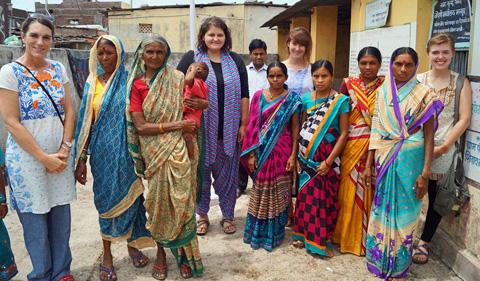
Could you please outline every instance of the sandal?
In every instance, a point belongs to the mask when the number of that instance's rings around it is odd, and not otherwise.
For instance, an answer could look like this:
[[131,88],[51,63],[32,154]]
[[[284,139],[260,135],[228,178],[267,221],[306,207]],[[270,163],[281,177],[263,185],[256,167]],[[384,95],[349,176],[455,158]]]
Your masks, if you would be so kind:
[[197,235],[202,236],[206,235],[207,234],[210,223],[208,218],[203,218],[201,216],[197,222]]
[[[428,246],[427,244],[420,244],[422,245],[418,245],[414,246],[414,252],[412,258],[413,263],[421,265],[427,263],[429,259],[429,255]],[[419,258],[421,257],[425,258],[423,259]]]
[[152,277],[156,279],[157,280],[164,280],[167,278],[168,274],[166,262],[165,260],[165,263],[157,263],[153,265],[152,273]]
[[57,280],[60,281],[75,281],[74,277],[72,277],[74,276],[70,274],[68,275],[67,275]]
[[138,268],[142,268],[146,266],[149,262],[149,260],[147,256],[142,253],[142,252],[137,250],[137,253],[133,255],[130,255],[131,260],[132,258],[132,263],[134,267]]
[[231,219],[225,219],[225,218],[221,220],[221,223],[220,223],[223,229],[223,232],[226,234],[234,234],[236,231],[236,227],[235,222]]
[[192,277],[193,276],[191,268],[185,264],[181,264],[180,267],[180,274],[182,278],[187,279]]
[[[117,281],[117,278],[116,273],[114,267],[110,268],[106,267],[101,264],[99,266],[100,273],[99,274],[99,279],[102,281]],[[106,278],[102,278],[102,277],[102,273],[106,273],[106,275],[103,275],[104,276],[106,276]]]
[[292,242],[292,245],[296,248],[300,248],[298,249],[304,248],[304,242],[299,240],[296,240]]

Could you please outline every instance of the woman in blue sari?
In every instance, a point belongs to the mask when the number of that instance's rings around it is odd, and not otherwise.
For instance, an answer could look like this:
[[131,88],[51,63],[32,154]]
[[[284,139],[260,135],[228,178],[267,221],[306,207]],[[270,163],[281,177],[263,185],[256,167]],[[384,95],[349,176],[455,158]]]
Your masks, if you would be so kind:
[[91,50],[89,64],[90,74],[87,81],[79,113],[76,135],[76,165],[75,177],[82,184],[86,183],[87,168],[86,163],[89,154],[94,181],[93,186],[95,205],[99,213],[99,220],[103,243],[103,260],[100,266],[100,280],[117,280],[113,264],[113,259],[110,247],[112,242],[123,240],[127,240],[129,254],[135,267],[143,267],[147,265],[149,260],[139,249],[146,247],[154,247],[155,244],[145,226],[146,222],[143,193],[144,187],[140,178],[136,175],[132,158],[128,151],[126,131],[126,90],[128,73],[125,68],[125,53],[121,43],[115,36],[105,35],[99,38]]
[[[368,270],[380,278],[387,280],[405,280],[410,266],[413,248],[413,237],[420,212],[422,199],[427,190],[427,182],[433,154],[435,118],[444,107],[431,89],[421,83],[416,79],[415,74],[418,63],[418,56],[412,48],[405,47],[395,50],[391,57],[390,72],[382,86],[378,89],[372,125],[369,150],[373,150],[376,170],[376,182],[375,191],[368,229],[366,245],[366,254]],[[367,167],[371,164],[367,159]]]
[[3,218],[7,215],[8,211],[8,207],[6,202],[5,185],[4,162],[4,157],[3,152],[0,147],[0,280],[5,281],[9,280],[15,276],[18,272],[10,244],[9,236],[6,228],[3,222]]

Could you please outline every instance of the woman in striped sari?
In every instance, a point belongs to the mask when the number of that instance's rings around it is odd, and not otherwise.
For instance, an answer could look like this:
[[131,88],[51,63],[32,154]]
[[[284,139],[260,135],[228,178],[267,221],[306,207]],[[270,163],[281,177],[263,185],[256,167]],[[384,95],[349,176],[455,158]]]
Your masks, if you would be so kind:
[[333,66],[329,61],[321,60],[312,64],[312,75],[315,91],[306,93],[302,96],[303,122],[299,140],[299,160],[301,171],[299,178],[299,191],[297,196],[294,219],[293,245],[300,248],[304,247],[312,253],[329,257],[333,257],[333,249],[331,241],[336,223],[338,208],[337,194],[340,181],[340,162],[339,158],[348,136],[348,118],[349,106],[348,97],[335,91],[331,87],[333,79]]
[[[383,83],[383,77],[377,76],[382,62],[381,52],[377,48],[369,46],[362,49],[359,53],[357,59],[360,72],[359,77],[349,77],[344,79],[339,92],[349,96],[351,109],[349,117],[350,130],[346,145],[341,156],[341,181],[339,191],[339,202],[340,208],[334,236],[334,242],[339,244],[339,251],[343,253],[350,253],[360,256],[365,254],[365,245],[369,214],[374,190],[370,180],[372,166],[366,167],[367,158],[373,157],[373,153],[368,153],[371,121],[377,88]],[[367,181],[361,180],[365,174]]]
[[251,193],[243,240],[254,249],[263,248],[268,251],[279,245],[285,236],[285,228],[288,218],[288,208],[290,201],[290,195],[293,184],[293,175],[296,165],[298,142],[299,124],[298,109],[301,103],[300,97],[287,89],[285,82],[287,78],[287,68],[282,62],[272,62],[267,69],[267,77],[270,85],[268,89],[259,90],[254,94],[250,108],[250,116],[243,145],[242,161],[250,173],[254,182]]
[[194,133],[196,128],[195,121],[189,120],[183,120],[183,97],[184,75],[167,64],[171,51],[167,42],[163,37],[155,35],[145,39],[141,42],[135,54],[135,58],[128,81],[127,112],[128,123],[127,132],[129,147],[134,159],[136,172],[148,180],[148,193],[144,204],[148,214],[147,228],[157,243],[157,259],[153,267],[152,275],[155,279],[164,280],[167,276],[167,266],[164,248],[170,248],[177,261],[181,277],[188,278],[195,276],[200,276],[203,272],[203,268],[196,233],[195,200],[195,182],[192,178],[192,163],[189,159],[186,144],[183,138],[183,132]]
[[367,234],[366,251],[367,265],[369,270],[379,278],[397,280],[405,280],[411,263],[413,237],[420,211],[422,199],[427,190],[427,181],[433,154],[434,121],[436,117],[444,107],[431,90],[416,79],[415,74],[418,61],[418,56],[412,48],[405,47],[395,50],[391,57],[390,66],[390,72],[378,92],[372,124],[370,148],[373,152],[376,170],[376,186]]
[[149,260],[139,249],[146,247],[154,247],[155,244],[145,226],[146,222],[143,193],[144,187],[141,180],[135,173],[132,157],[129,153],[127,146],[126,130],[125,103],[127,79],[128,74],[125,68],[125,53],[121,42],[115,36],[105,35],[100,37],[91,49],[89,63],[90,74],[87,80],[78,119],[76,135],[76,168],[75,175],[78,182],[84,185],[87,179],[87,154],[89,154],[93,178],[94,203],[99,213],[100,230],[103,242],[103,259],[100,265],[100,280],[116,280],[117,276],[113,266],[113,260],[110,243],[126,240],[129,254],[135,267],[143,267],[147,265]]

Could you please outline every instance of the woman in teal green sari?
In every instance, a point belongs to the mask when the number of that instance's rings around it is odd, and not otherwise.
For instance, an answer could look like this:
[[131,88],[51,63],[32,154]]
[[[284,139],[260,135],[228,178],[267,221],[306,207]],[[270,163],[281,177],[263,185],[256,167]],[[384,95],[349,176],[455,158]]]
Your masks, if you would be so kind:
[[0,280],[3,281],[9,280],[14,277],[18,273],[17,268],[14,259],[10,244],[9,236],[6,228],[3,222],[3,218],[7,215],[8,211],[8,207],[6,202],[5,185],[4,162],[4,157],[3,152],[0,148]]
[[[430,89],[421,83],[415,78],[416,66],[418,62],[418,56],[413,49],[406,47],[395,50],[391,57],[390,72],[382,86],[378,89],[373,119],[369,150],[374,150],[374,155],[376,171],[376,180],[375,191],[368,229],[366,245],[366,254],[368,270],[378,277],[387,280],[405,280],[411,264],[413,237],[420,212],[422,199],[427,190],[427,183],[433,152],[433,142],[435,117],[441,112],[443,106]],[[367,167],[371,164],[367,159]]]

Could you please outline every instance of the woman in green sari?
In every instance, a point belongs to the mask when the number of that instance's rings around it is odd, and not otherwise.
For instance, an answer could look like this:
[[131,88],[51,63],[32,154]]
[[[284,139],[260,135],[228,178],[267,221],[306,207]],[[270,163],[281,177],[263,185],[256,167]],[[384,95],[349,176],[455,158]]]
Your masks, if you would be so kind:
[[136,173],[148,180],[148,191],[145,202],[145,206],[148,214],[147,227],[158,246],[157,256],[152,275],[155,279],[164,280],[167,276],[167,271],[164,247],[170,248],[177,261],[181,276],[185,278],[202,275],[203,270],[196,232],[195,203],[195,185],[192,176],[192,163],[189,159],[185,142],[182,136],[183,132],[194,133],[196,126],[194,121],[183,120],[183,91],[184,77],[182,73],[167,65],[167,61],[171,52],[167,41],[159,36],[153,36],[142,41],[135,54],[135,60],[128,80],[127,115],[128,124],[127,131],[130,152],[134,158]]
[[[411,48],[405,47],[395,50],[391,57],[390,72],[377,94],[371,132],[369,149],[373,151],[376,170],[376,180],[375,191],[368,229],[366,245],[366,254],[368,270],[378,277],[387,280],[405,280],[410,267],[413,248],[413,237],[420,212],[422,199],[427,190],[427,183],[433,152],[434,123],[436,118],[443,108],[442,104],[436,97],[433,91],[418,81],[415,76],[418,59],[417,53]],[[367,161],[367,168],[371,163],[370,157]]]
[[6,281],[12,279],[18,272],[10,244],[9,236],[6,228],[3,222],[3,218],[7,215],[8,211],[8,207],[6,202],[5,185],[4,162],[4,157],[3,152],[0,147],[0,281]]

